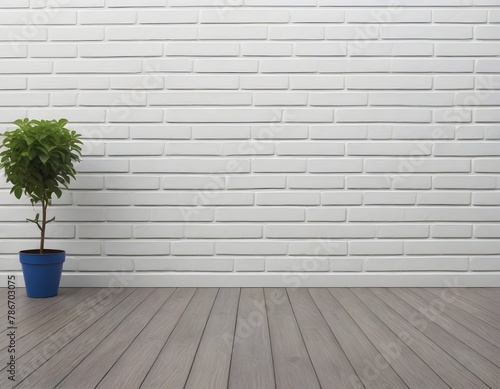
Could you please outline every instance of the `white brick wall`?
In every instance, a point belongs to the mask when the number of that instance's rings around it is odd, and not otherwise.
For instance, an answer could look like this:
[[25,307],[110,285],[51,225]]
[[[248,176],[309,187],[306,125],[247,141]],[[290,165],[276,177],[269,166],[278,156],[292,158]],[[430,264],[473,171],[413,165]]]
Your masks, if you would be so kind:
[[[81,274],[119,271],[156,279],[156,275],[224,274],[235,277],[248,275],[248,284],[263,285],[267,276],[292,272],[369,276],[387,275],[432,277],[437,274],[474,277],[500,271],[500,58],[500,2],[472,0],[381,1],[377,0],[69,0],[61,2],[0,0],[0,132],[13,127],[10,122],[18,118],[69,118],[72,127],[84,135],[85,147],[78,179],[50,211],[59,221],[49,226],[48,246],[68,250],[66,270]],[[26,201],[13,199],[3,178],[0,182],[0,270],[19,270],[16,251],[36,246],[37,230],[23,221],[34,212]]]

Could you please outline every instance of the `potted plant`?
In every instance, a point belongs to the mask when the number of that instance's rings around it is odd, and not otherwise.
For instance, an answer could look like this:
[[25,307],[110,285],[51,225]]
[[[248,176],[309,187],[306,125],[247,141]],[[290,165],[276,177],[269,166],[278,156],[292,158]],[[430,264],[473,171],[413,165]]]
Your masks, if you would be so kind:
[[4,169],[7,181],[13,185],[11,191],[19,200],[23,194],[29,198],[33,206],[39,204],[41,208],[41,217],[39,212],[35,217],[27,220],[37,225],[40,231],[40,244],[38,249],[23,250],[19,253],[28,297],[49,297],[57,295],[66,251],[45,248],[46,226],[56,218],[48,219],[47,210],[54,195],[60,198],[62,194],[61,187],[67,188],[70,180],[75,178],[75,169],[72,163],[80,161],[82,142],[78,139],[80,135],[64,127],[69,122],[65,119],[57,120],[34,120],[24,119],[15,121],[16,129],[4,133],[0,151],[0,168]]

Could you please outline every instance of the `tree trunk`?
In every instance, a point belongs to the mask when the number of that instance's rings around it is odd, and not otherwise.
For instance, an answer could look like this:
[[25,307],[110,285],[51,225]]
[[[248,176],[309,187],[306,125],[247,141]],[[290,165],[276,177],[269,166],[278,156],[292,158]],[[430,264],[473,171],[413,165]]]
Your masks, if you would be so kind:
[[42,219],[41,230],[40,249],[40,254],[43,254],[44,250],[45,235],[46,227],[47,210],[48,202],[43,200],[42,201]]

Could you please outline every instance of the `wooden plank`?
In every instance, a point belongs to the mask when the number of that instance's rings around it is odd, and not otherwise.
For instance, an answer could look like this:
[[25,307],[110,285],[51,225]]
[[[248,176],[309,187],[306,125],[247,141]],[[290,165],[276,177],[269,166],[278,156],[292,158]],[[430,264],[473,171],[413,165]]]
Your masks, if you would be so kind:
[[500,294],[492,290],[492,288],[468,288],[470,289],[478,294],[482,295],[484,297],[490,299],[488,300],[497,304],[497,305],[500,304]]
[[[76,310],[80,309],[83,311],[75,313],[76,317],[63,326],[56,329],[59,325],[56,319],[43,325],[41,334],[37,330],[31,333],[17,345],[17,351],[25,355],[18,356],[16,361],[18,369],[15,383],[7,379],[7,374],[0,374],[0,387],[3,389],[12,387],[30,374],[59,352],[62,348],[72,341],[116,305],[121,302],[135,290],[133,289],[123,289],[113,293],[109,292],[107,296],[100,300],[98,304],[93,304],[90,308],[82,306],[83,302],[77,306]],[[43,327],[54,325],[54,330],[49,332]],[[48,332],[51,336],[45,336]],[[29,338],[35,336],[30,340]]]
[[71,389],[83,387],[93,388],[97,385],[112,366],[168,299],[175,289],[170,288],[157,289],[151,294],[132,312],[95,348],[82,360],[78,366],[57,385],[57,389]]
[[133,342],[116,363],[108,372],[96,388],[101,389],[112,389],[139,388],[150,369],[192,298],[196,290],[195,288],[178,288]]
[[369,290],[382,300],[403,317],[413,326],[424,334],[480,379],[491,387],[495,383],[500,372],[497,366],[463,342],[462,339],[455,337],[446,330],[421,313],[407,302],[404,296],[394,294],[387,289],[377,288],[371,288]]
[[[23,321],[42,311],[46,309],[76,292],[79,288],[61,288],[58,295],[53,297],[47,298],[29,298],[26,296],[19,296],[15,298],[16,306],[16,321],[19,325]],[[7,312],[3,312],[5,313],[0,317],[0,321],[6,320]]]
[[320,389],[320,385],[309,356],[296,321],[285,288],[267,288],[264,290],[268,315],[271,345],[275,371],[276,385],[277,389]]
[[355,288],[351,288],[351,290],[365,305],[376,316],[414,352],[419,357],[429,366],[451,387],[457,389],[466,389],[475,388],[488,389],[488,386],[480,380],[455,359],[437,345],[421,332],[414,327],[388,305],[377,297],[367,289]]
[[357,377],[348,377],[353,384],[354,389],[364,387],[368,389],[407,388],[407,386],[392,368],[385,360],[358,326],[334,297],[324,288],[309,288],[308,290],[342,348],[352,365],[357,374]]
[[431,369],[405,344],[393,333],[358,299],[348,289],[342,288],[330,288],[329,291],[351,316],[373,344],[410,388],[419,389],[429,387],[434,389],[443,388],[449,388],[447,384]]
[[411,306],[430,320],[463,342],[496,365],[498,365],[499,348],[489,342],[462,325],[441,312],[440,309],[446,307],[443,305],[430,306],[428,302],[405,288],[389,288],[388,290],[395,295],[400,297]]
[[80,315],[74,320],[67,324],[51,336],[40,342],[25,355],[17,359],[18,369],[16,380],[14,384],[7,379],[6,375],[0,375],[0,387],[3,389],[12,387],[18,382],[23,380],[53,357],[57,356],[59,352],[98,320],[108,313],[111,308],[122,302],[127,297],[136,289],[125,289],[113,294],[102,300],[100,304]]
[[[28,318],[19,324],[19,333],[18,340],[23,339],[33,331],[38,329],[46,323],[52,320],[59,322],[57,319],[60,314],[70,314],[80,302],[95,293],[95,289],[89,288],[80,288],[79,290],[65,298],[60,300],[51,306],[40,312]],[[0,354],[2,354],[1,350],[7,347],[8,343],[8,339],[6,335],[7,330],[0,332]],[[25,344],[24,339],[23,342],[18,342]],[[17,351],[19,356],[19,348]]]
[[354,388],[353,381],[350,377],[357,376],[353,368],[335,337],[328,326],[321,313],[316,306],[307,289],[300,288],[292,288],[287,290],[292,307],[306,346],[320,383],[322,388],[350,389]]
[[215,288],[199,288],[192,300],[189,304],[160,354],[145,379],[142,385],[143,388],[158,388],[181,389],[184,387],[211,310],[213,306],[218,290]]
[[233,344],[233,349],[229,381],[229,389],[275,389],[275,382],[272,355],[269,334],[268,321],[263,289],[259,288],[242,288],[241,293],[238,310],[238,315],[235,334]]
[[462,325],[496,346],[500,348],[500,331],[478,317],[459,307],[465,307],[468,305],[457,299],[445,301],[436,295],[422,288],[409,288],[409,291],[418,295],[429,304],[442,304],[444,307],[443,314],[448,316]]
[[219,292],[216,299],[204,332],[190,373],[186,384],[185,389],[227,389],[228,383],[236,320],[240,290],[239,288],[222,288]]
[[[494,327],[500,330],[500,316],[498,313],[500,307],[499,303],[494,303],[480,295],[468,290],[458,291],[458,293],[454,296],[457,297],[450,302],[459,308],[484,321]],[[442,291],[446,289],[434,288],[426,288],[426,290],[439,297],[446,302],[448,302]]]
[[139,288],[90,327],[84,332],[58,352],[58,353],[21,382],[16,388],[20,388],[30,389],[34,387],[38,389],[53,389],[75,368],[79,365],[84,358],[102,341],[133,311],[155,290],[151,288]]

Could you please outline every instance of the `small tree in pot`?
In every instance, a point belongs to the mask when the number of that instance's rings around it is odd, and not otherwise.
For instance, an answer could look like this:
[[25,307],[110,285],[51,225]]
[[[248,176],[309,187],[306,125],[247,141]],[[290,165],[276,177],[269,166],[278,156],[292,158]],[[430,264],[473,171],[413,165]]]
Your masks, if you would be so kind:
[[45,239],[47,224],[56,218],[48,219],[47,210],[54,195],[59,198],[62,194],[61,187],[67,188],[70,180],[75,178],[76,171],[73,164],[80,161],[82,143],[79,139],[80,135],[64,127],[69,122],[65,119],[57,120],[34,120],[24,119],[13,122],[18,128],[4,133],[0,155],[0,168],[4,169],[7,181],[13,185],[11,191],[19,200],[24,193],[30,200],[32,205],[41,204],[41,218],[39,213],[32,219],[26,219],[37,225],[40,231],[40,245],[38,249],[20,251],[20,259],[23,269],[28,297],[49,297],[57,295],[65,254],[62,250],[45,249]]

